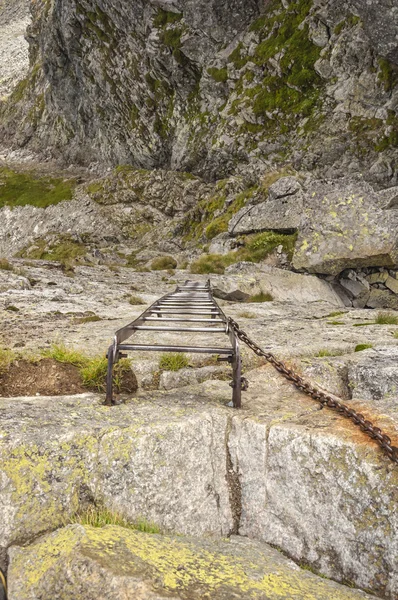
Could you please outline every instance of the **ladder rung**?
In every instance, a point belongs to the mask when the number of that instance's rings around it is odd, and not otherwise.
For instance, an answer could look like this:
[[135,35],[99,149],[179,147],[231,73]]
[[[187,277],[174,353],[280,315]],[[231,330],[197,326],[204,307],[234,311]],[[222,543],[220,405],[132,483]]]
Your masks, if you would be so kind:
[[159,322],[163,321],[168,322],[190,322],[194,323],[198,322],[199,323],[206,322],[214,324],[215,323],[223,323],[224,321],[223,320],[218,318],[210,319],[203,318],[193,319],[195,318],[189,319],[178,318],[152,317],[145,317],[141,320],[146,321],[152,321]]
[[162,345],[145,345],[139,344],[129,345],[124,344],[118,346],[118,351],[140,351],[179,352],[201,353],[214,354],[219,354],[224,355],[233,356],[233,350],[229,348],[197,347],[184,346]]
[[177,314],[175,315],[182,314],[219,314],[217,309],[197,309],[191,308],[176,310],[169,308],[168,309],[151,309],[148,313],[171,314]]
[[188,327],[167,327],[145,326],[138,325],[131,328],[137,330],[154,331],[177,332],[196,332],[217,333],[225,333],[227,329],[223,328]]

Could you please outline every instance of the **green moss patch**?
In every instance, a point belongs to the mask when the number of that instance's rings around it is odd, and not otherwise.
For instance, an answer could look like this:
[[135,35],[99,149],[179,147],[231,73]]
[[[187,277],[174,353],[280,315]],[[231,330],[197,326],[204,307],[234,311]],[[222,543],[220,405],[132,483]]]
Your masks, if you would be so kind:
[[238,240],[241,246],[237,251],[231,252],[225,255],[211,254],[204,254],[198,259],[191,264],[190,271],[195,274],[205,274],[212,273],[223,274],[226,267],[241,261],[252,262],[257,263],[262,261],[274,251],[278,246],[282,246],[283,250],[291,261],[293,255],[297,234],[288,234],[278,233],[271,231],[267,231],[257,234],[243,236]]
[[207,71],[212,78],[217,82],[221,83],[225,83],[228,79],[228,72],[226,67],[222,68],[218,68],[212,67],[213,68],[208,68]]
[[31,205],[42,208],[72,199],[73,193],[76,183],[74,179],[57,179],[46,177],[39,177],[30,173],[15,172],[5,167],[0,168],[0,207],[7,206],[20,206]]
[[19,254],[20,257],[40,260],[57,261],[63,263],[69,262],[73,263],[76,262],[86,254],[87,249],[83,244],[73,240],[68,236],[60,236],[56,242],[49,243],[42,239],[36,240],[34,244],[28,248],[23,250]]
[[[289,133],[300,119],[318,117],[316,110],[321,106],[320,98],[324,83],[322,79],[315,71],[314,65],[320,56],[321,49],[312,42],[309,37],[308,27],[304,22],[310,11],[313,0],[304,0],[300,2],[291,2],[285,9],[280,0],[275,0],[268,4],[266,13],[252,25],[251,30],[257,32],[260,40],[253,54],[243,55],[244,49],[241,44],[229,55],[229,60],[239,70],[250,61],[262,68],[265,74],[263,81],[253,88],[241,85],[246,104],[251,105],[254,114],[264,120],[264,130],[269,134]],[[236,114],[243,100],[240,96],[231,107],[230,114]],[[279,67],[276,71],[273,64],[277,57]]]
[[367,349],[370,349],[374,346],[371,344],[358,344],[355,348],[355,350],[353,351],[358,352],[363,351]]

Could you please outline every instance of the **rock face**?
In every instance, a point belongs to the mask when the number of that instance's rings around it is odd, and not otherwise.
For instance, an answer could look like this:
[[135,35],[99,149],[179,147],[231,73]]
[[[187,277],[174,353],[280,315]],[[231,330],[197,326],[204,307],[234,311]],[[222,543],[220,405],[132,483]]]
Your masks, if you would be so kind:
[[231,235],[235,235],[248,233],[265,230],[297,230],[302,222],[303,197],[300,184],[295,177],[286,177],[280,179],[269,188],[268,197],[268,201],[251,206],[247,206],[238,211],[231,220],[229,224],[228,230]]
[[[152,401],[144,400],[148,393],[128,404],[111,410],[98,405],[98,398],[86,396],[76,398],[0,400],[2,424],[0,447],[0,521],[3,565],[7,547],[24,544],[44,532],[62,526],[77,511],[95,502],[133,522],[143,518],[168,530],[196,535],[210,534],[220,536],[237,533],[276,544],[297,560],[308,562],[324,574],[339,580],[347,580],[393,599],[396,595],[396,563],[394,551],[398,533],[397,510],[397,473],[374,445],[333,414],[323,411],[267,367],[251,372],[244,412],[238,413],[219,404],[230,400],[230,389],[227,382],[211,381],[204,387],[152,395]],[[377,422],[393,432],[396,413],[392,407],[389,421],[380,415]],[[22,559],[21,551],[15,551],[15,565]],[[366,415],[370,407],[363,406]]]
[[398,239],[397,235],[398,215],[395,210],[383,210],[377,208],[378,198],[371,187],[363,183],[346,183],[342,185],[338,182],[327,184],[317,181],[307,191],[303,217],[296,245],[293,261],[294,268],[315,272],[336,275],[346,268],[366,266],[395,266],[398,260]]
[[383,186],[396,184],[397,124],[397,17],[395,7],[385,0],[362,0],[293,3],[226,0],[222,2],[179,0],[173,3],[148,0],[115,2],[86,0],[57,0],[50,5],[43,1],[32,3],[33,21],[29,31],[31,67],[28,79],[18,87],[1,112],[1,133],[8,142],[60,155],[67,161],[115,164],[127,163],[146,168],[158,166],[194,171],[210,179],[239,170],[251,180],[276,163],[291,161],[297,169],[317,170],[328,176],[364,171],[366,177]]
[[132,598],[143,600],[162,600],[168,598],[179,600],[201,600],[208,597],[217,600],[234,598],[286,600],[293,597],[299,600],[314,598],[318,600],[358,600],[372,597],[364,592],[349,589],[333,582],[322,579],[307,571],[301,571],[294,563],[266,545],[233,536],[227,541],[206,540],[145,534],[115,526],[108,526],[102,529],[73,525],[49,535],[27,548],[13,547],[10,552],[9,600],[64,599],[75,597],[84,600]]
[[0,101],[5,99],[11,92],[17,83],[27,75],[29,65],[28,52],[28,44],[24,37],[27,27],[30,22],[29,13],[29,0],[0,0]]

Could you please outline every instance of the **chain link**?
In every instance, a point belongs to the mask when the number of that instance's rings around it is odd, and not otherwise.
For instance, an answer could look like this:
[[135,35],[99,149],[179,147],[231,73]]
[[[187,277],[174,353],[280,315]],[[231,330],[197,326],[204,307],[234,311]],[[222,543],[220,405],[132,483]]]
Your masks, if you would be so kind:
[[256,355],[263,357],[279,372],[297,388],[321,404],[336,411],[349,419],[367,435],[378,443],[386,454],[394,463],[398,464],[398,448],[392,445],[390,437],[384,433],[381,429],[375,426],[361,414],[341,402],[333,396],[318,389],[287,367],[283,362],[279,360],[270,352],[266,352],[259,347],[239,326],[232,318],[228,318],[229,324],[234,330],[238,338],[244,342]]

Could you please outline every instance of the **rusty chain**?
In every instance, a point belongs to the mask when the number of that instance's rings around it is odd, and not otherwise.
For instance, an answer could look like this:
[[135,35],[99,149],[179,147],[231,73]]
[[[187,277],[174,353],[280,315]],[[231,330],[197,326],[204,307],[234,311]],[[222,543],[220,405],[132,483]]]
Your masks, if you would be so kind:
[[384,433],[381,429],[375,426],[361,414],[341,402],[332,396],[318,389],[287,367],[283,362],[279,360],[270,352],[266,352],[259,347],[239,326],[232,318],[228,318],[229,325],[233,328],[238,338],[244,342],[256,355],[264,357],[270,364],[298,389],[320,403],[320,404],[336,411],[349,419],[367,435],[378,443],[386,454],[394,463],[398,464],[398,448],[392,445],[390,437]]

